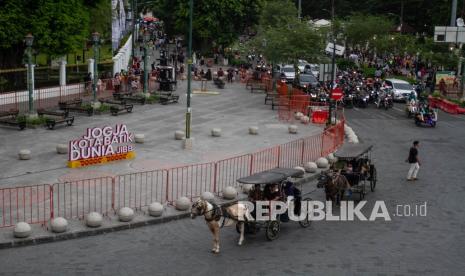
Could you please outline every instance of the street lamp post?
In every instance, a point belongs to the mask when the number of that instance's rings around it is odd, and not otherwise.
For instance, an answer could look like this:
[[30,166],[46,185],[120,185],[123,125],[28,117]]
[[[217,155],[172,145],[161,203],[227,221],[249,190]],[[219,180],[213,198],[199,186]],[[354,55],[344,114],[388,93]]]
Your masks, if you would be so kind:
[[97,90],[98,72],[98,54],[99,48],[98,50],[100,39],[100,34],[97,32],[93,32],[92,35],[93,48],[94,58],[93,87],[93,102],[96,103],[97,101]]
[[34,83],[32,69],[32,46],[34,38],[32,34],[28,33],[25,37],[25,41],[27,48],[27,83],[29,95],[29,113],[33,114],[33,101]]
[[147,31],[145,31],[143,39],[144,41],[144,82],[143,93],[146,94],[148,89],[148,65],[147,67],[148,60],[147,56],[148,56],[147,50],[148,46],[148,43],[150,39],[150,33]]
[[186,137],[186,141],[185,148],[192,148],[190,137],[191,139],[191,92],[192,62],[192,31],[193,9],[193,0],[189,0],[189,32],[188,51],[187,56],[188,54],[188,65],[187,69],[188,75],[187,74],[188,79],[187,86],[187,101],[186,124],[186,132],[185,130]]
[[335,13],[334,0],[332,0],[331,18],[332,38],[333,49],[332,54],[332,65],[331,69],[330,88],[329,86],[330,91],[328,117],[327,126],[333,125],[332,124],[332,120],[334,100],[332,99],[335,68],[335,56],[336,48],[335,27],[334,29],[335,20],[334,22],[335,17]]

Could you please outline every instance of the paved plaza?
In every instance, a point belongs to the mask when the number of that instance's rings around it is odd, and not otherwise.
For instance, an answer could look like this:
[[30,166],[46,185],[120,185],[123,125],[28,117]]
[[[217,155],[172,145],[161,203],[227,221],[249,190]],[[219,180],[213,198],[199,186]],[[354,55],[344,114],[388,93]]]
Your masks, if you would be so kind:
[[[187,164],[209,162],[259,150],[322,132],[321,126],[299,124],[299,133],[293,135],[288,133],[288,123],[278,121],[277,111],[272,111],[270,105],[264,105],[264,94],[258,93],[251,94],[242,83],[226,84],[225,89],[218,89],[210,82],[207,90],[218,93],[218,95],[202,95],[194,94],[192,100],[192,137],[194,137],[194,147],[192,151],[183,150],[181,141],[174,139],[174,131],[185,129],[186,91],[187,81],[178,81],[177,93],[181,95],[179,104],[162,105],[158,104],[135,105],[133,113],[114,116],[107,114],[88,117],[84,115],[76,115],[75,124],[70,127],[58,127],[54,130],[48,130],[44,128],[30,129],[21,132],[14,129],[0,128],[1,157],[0,187],[9,187],[19,185],[28,185],[69,181],[85,178],[99,177],[134,172],[168,168]],[[70,169],[66,167],[67,155],[56,154],[56,144],[65,144],[84,135],[86,128],[109,126],[113,126],[117,124],[126,124],[130,132],[145,134],[145,144],[135,144],[136,159],[78,169]],[[31,149],[33,159],[25,161],[19,161],[17,155],[20,149]],[[248,126],[259,126],[259,135],[248,135]],[[222,128],[222,137],[211,137],[211,128]],[[193,82],[193,90],[200,90],[200,82]]]

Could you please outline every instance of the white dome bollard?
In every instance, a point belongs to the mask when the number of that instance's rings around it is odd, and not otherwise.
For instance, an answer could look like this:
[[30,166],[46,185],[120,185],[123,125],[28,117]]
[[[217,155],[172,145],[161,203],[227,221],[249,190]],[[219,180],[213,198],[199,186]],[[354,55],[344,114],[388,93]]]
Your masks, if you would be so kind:
[[176,209],[180,211],[184,211],[189,209],[191,203],[189,199],[190,198],[185,197],[181,197],[179,198],[178,198],[175,204]]
[[102,215],[97,212],[90,212],[86,217],[86,225],[90,227],[99,227],[102,225],[103,219]]
[[24,222],[20,222],[16,224],[14,230],[14,236],[17,238],[25,238],[29,236],[32,232],[31,226],[28,223]]
[[68,152],[68,146],[64,144],[59,144],[56,146],[56,150],[58,154],[67,154]]
[[210,201],[214,200],[215,197],[213,193],[206,191],[207,192],[203,192],[201,196],[201,199],[208,201]]
[[317,159],[316,163],[318,168],[327,168],[329,164],[328,160],[326,158],[322,157],[321,157]]
[[31,157],[31,151],[26,149],[24,149],[19,151],[18,156],[20,160],[29,160]]
[[303,118],[304,114],[300,112],[296,112],[295,115],[294,114],[296,120],[300,120],[301,118],[302,116]]
[[124,222],[128,222],[132,220],[133,219],[135,214],[134,215],[134,210],[128,207],[122,207],[118,212],[118,216],[120,221]]
[[293,169],[300,170],[304,173],[306,172],[304,168],[300,166],[295,166],[297,167],[293,167],[295,168]]
[[296,125],[290,125],[288,128],[289,133],[293,134],[297,134],[298,128]]
[[135,143],[144,143],[145,141],[145,135],[143,134],[136,134],[134,135]]
[[158,202],[155,202],[151,203],[148,209],[150,216],[158,217],[161,216],[164,210],[164,208],[162,204]]
[[61,233],[66,231],[67,229],[68,223],[66,219],[62,217],[53,218],[50,224],[52,231],[56,233]]
[[183,131],[177,130],[179,131],[175,131],[174,138],[175,136],[175,140],[183,140],[185,137],[185,132]]
[[211,135],[214,137],[220,137],[221,135],[221,128],[214,128],[212,129],[211,130]]
[[316,173],[317,171],[318,166],[317,165],[315,162],[307,162],[304,166],[306,172],[311,173]]
[[310,120],[311,119],[307,116],[302,116],[300,119],[301,123],[304,124],[308,124]]
[[249,134],[252,135],[258,135],[258,130],[260,129],[256,126],[253,126],[249,127]]
[[222,194],[224,199],[235,199],[237,195],[237,191],[234,187],[230,186],[228,186],[223,189]]

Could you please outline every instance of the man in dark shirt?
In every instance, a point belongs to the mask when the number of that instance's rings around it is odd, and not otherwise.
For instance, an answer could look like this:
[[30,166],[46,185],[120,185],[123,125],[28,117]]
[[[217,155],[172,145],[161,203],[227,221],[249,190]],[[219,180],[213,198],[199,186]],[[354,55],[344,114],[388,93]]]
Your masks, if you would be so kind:
[[410,168],[408,172],[407,179],[408,181],[417,180],[417,176],[420,166],[420,162],[418,157],[418,153],[419,141],[415,141],[414,140],[413,145],[410,149],[408,158],[406,161],[410,164]]

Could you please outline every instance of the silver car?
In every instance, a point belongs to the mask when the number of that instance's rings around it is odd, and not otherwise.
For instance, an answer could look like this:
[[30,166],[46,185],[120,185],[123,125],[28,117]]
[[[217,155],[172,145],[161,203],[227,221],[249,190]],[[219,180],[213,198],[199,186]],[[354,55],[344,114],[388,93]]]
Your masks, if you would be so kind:
[[395,101],[406,101],[409,97],[409,95],[413,92],[417,96],[413,86],[409,83],[407,81],[396,79],[386,79],[383,84],[384,87],[392,89]]

